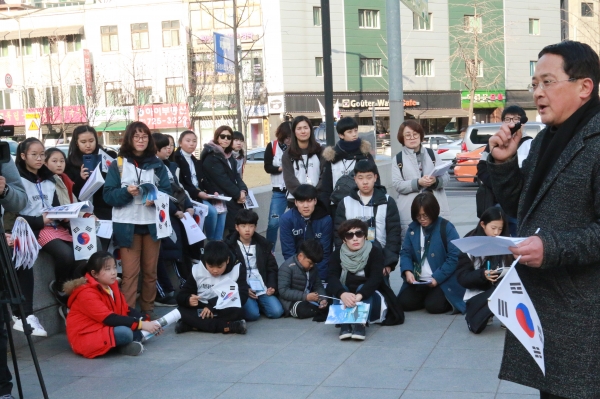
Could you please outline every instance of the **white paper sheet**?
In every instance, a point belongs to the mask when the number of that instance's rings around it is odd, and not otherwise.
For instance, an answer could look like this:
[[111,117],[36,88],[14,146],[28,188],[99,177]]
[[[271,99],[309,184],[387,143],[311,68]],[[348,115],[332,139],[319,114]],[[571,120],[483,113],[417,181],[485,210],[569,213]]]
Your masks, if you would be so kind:
[[447,173],[451,167],[452,166],[452,162],[448,162],[435,166],[433,170],[429,175],[433,177],[440,177]]
[[87,201],[84,201],[71,204],[54,207],[48,207],[42,211],[47,213],[46,217],[49,219],[65,219],[78,218],[81,211],[92,213],[93,211],[93,207],[91,203]]
[[91,174],[83,187],[80,192],[79,197],[79,201],[87,201],[104,185],[105,181],[100,171],[100,165],[98,165]]
[[522,237],[508,237],[500,236],[496,237],[486,236],[474,236],[450,241],[463,252],[479,257],[483,256],[504,255],[508,255],[512,254],[508,247],[514,247],[526,239]]
[[256,199],[252,190],[248,190],[248,195],[246,197],[245,205],[244,203],[246,209],[258,208],[259,207],[258,202]]
[[[175,309],[162,317],[158,319],[153,321],[153,322],[158,324],[162,327],[166,327],[172,324],[177,322],[181,317],[181,315],[178,309]],[[156,335],[143,330],[142,330],[145,341]]]
[[113,225],[111,220],[97,220],[96,223],[96,235],[99,237],[108,239],[112,237],[113,231]]
[[186,234],[188,239],[188,243],[191,245],[206,239],[206,237],[192,216],[188,213],[184,211],[184,218],[180,219],[185,229]]
[[214,199],[225,201],[229,201],[233,198],[222,195],[208,195],[209,198]]

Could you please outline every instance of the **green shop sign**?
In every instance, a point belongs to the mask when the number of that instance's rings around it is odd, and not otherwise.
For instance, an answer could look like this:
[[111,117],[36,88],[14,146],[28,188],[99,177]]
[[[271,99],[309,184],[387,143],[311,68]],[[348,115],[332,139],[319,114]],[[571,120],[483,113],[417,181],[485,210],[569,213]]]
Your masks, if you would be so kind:
[[[506,94],[505,91],[476,91],[474,97],[474,108],[501,108],[505,107]],[[470,96],[469,91],[461,91],[461,104],[462,108],[469,108]]]

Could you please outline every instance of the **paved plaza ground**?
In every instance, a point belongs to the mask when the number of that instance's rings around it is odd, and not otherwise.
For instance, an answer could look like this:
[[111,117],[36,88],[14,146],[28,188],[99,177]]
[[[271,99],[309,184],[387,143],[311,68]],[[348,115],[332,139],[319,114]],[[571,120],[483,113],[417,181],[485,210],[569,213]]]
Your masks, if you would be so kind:
[[[497,379],[505,333],[497,320],[480,335],[469,333],[463,315],[431,315],[420,311],[407,313],[404,325],[390,327],[372,326],[368,328],[366,341],[338,341],[338,330],[334,326],[305,320],[286,319],[268,320],[264,318],[249,324],[247,335],[232,335],[197,333],[174,334],[173,327],[168,327],[163,335],[152,339],[145,346],[146,350],[140,357],[129,357],[112,354],[90,360],[73,354],[64,334],[37,341],[36,348],[50,398],[141,398],[150,396],[156,398],[318,398],[487,399],[539,398],[537,391]],[[449,197],[454,222],[462,236],[476,224],[474,195],[458,193]],[[18,353],[26,398],[42,398],[28,348],[23,346]],[[391,279],[392,286],[397,293],[401,283],[399,273],[394,272]],[[161,315],[173,308],[157,308]],[[12,393],[17,397],[16,385]]]

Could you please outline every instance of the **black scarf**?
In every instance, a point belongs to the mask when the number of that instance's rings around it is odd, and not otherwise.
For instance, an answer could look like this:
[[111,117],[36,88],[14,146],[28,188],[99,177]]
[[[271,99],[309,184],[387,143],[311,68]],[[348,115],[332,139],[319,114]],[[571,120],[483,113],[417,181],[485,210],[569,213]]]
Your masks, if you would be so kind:
[[359,137],[357,140],[351,141],[339,140],[337,144],[338,147],[345,152],[349,153],[353,153],[359,150],[362,141]]
[[548,174],[555,164],[564,150],[575,135],[584,128],[593,117],[600,112],[600,99],[596,97],[592,97],[589,101],[582,106],[575,112],[561,125],[557,127],[551,125],[546,132],[540,147],[540,151],[538,155],[538,160],[534,170],[530,185],[525,195],[522,215],[525,215],[529,210]]

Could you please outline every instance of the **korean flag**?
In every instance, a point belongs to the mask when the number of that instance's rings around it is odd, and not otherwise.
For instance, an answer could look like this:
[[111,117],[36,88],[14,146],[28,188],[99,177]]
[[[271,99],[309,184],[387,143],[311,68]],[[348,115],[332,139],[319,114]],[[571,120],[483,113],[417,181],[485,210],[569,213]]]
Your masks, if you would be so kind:
[[544,347],[544,340],[543,331],[540,320],[523,284],[522,283],[515,267],[521,257],[519,257],[512,265],[494,292],[489,299],[488,305],[490,309],[507,328],[521,343],[525,347],[536,362],[545,376]]
[[169,213],[169,195],[159,192],[157,198],[154,202],[156,210],[156,223],[157,237],[160,239],[170,237],[172,232],[172,228]]
[[214,309],[223,309],[231,307],[241,307],[241,302],[237,283],[236,282],[239,276],[239,272],[240,264],[238,263],[227,276],[217,283],[212,288],[218,299]]
[[100,155],[101,159],[100,166],[101,164],[101,171],[105,173],[107,173],[110,165],[115,159],[110,156],[105,152],[101,149],[99,149],[98,154]]
[[200,228],[201,229],[203,229],[204,224],[206,217],[208,213],[208,206],[202,203],[197,202],[193,201],[194,216],[194,219]]
[[93,218],[75,218],[70,220],[73,242],[74,254],[75,260],[88,260],[97,250],[95,219]]

